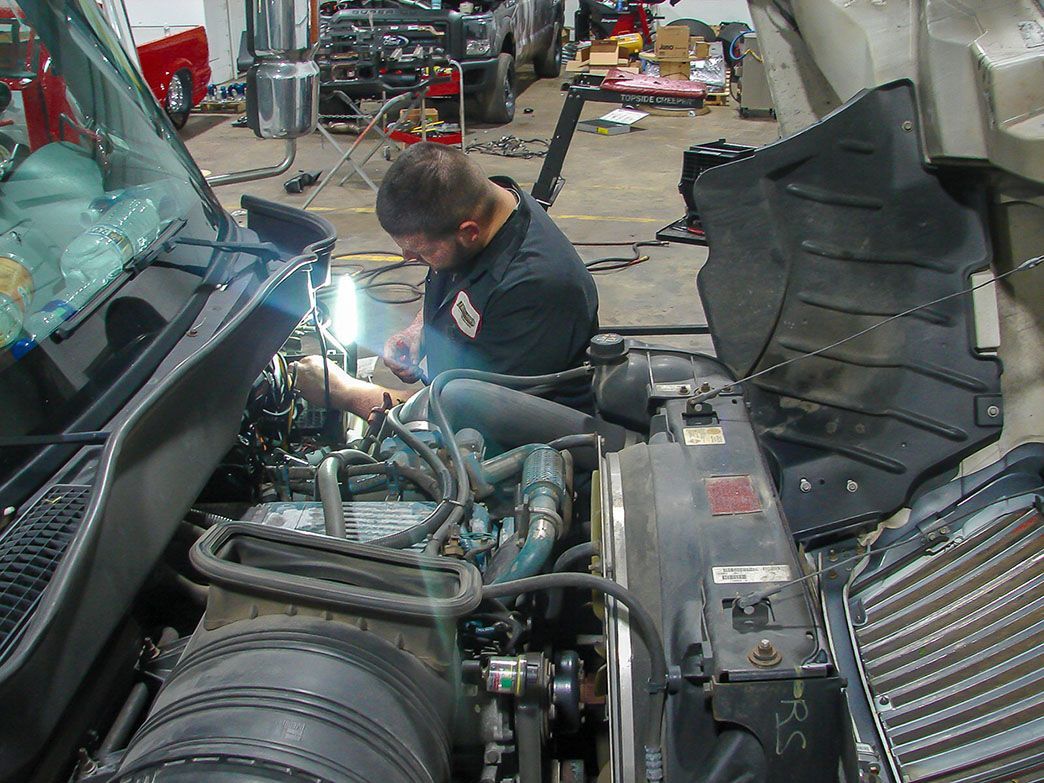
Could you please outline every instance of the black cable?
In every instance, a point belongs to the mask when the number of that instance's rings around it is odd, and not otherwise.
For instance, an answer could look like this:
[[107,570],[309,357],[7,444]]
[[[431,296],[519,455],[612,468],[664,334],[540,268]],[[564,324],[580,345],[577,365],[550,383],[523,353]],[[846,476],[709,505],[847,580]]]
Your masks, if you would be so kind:
[[326,425],[332,417],[332,398],[330,384],[330,378],[326,341],[319,319],[318,312],[318,304],[312,310],[313,321],[323,360],[324,400],[327,420]]
[[646,648],[650,660],[649,709],[645,730],[645,757],[646,777],[648,781],[658,781],[663,779],[661,737],[666,691],[668,683],[666,657],[662,638],[651,615],[642,605],[635,594],[613,581],[589,574],[573,573],[552,573],[484,586],[483,597],[498,598],[557,588],[573,588],[597,591],[612,597],[627,607],[629,624]]
[[[663,241],[653,240],[651,241],[639,241],[630,243],[633,253],[629,256],[609,256],[595,259],[584,262],[584,266],[593,274],[604,274],[623,270],[648,261],[650,257],[639,252],[640,247],[666,247],[669,243]],[[618,243],[573,243],[582,246],[614,246]]]

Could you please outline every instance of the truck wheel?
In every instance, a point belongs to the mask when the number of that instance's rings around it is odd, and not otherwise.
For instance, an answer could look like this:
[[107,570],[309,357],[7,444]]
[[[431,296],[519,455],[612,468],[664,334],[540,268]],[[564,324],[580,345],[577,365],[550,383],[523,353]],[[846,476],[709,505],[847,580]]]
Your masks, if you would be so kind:
[[177,72],[171,78],[167,91],[165,102],[165,110],[175,128],[180,129],[185,126],[192,106],[192,90],[191,77],[184,72]]
[[495,74],[490,86],[479,101],[479,113],[482,121],[490,123],[501,124],[511,122],[514,116],[516,94],[514,57],[508,53],[501,53],[498,58]]
[[539,78],[558,78],[561,68],[562,47],[561,36],[562,25],[560,20],[556,20],[553,30],[553,39],[550,46],[534,61],[534,70]]

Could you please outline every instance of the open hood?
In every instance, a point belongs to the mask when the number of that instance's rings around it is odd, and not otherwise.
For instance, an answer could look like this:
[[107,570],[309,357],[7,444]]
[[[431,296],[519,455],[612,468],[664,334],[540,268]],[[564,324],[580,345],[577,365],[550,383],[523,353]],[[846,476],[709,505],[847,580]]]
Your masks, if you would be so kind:
[[[968,288],[972,273],[988,269],[991,259],[982,186],[977,174],[928,171],[922,164],[913,85],[904,80],[863,92],[822,121],[743,160],[709,169],[695,184],[695,197],[710,246],[710,257],[697,282],[719,357],[741,378],[830,345],[902,311]],[[813,357],[803,358],[744,385],[757,436],[774,463],[783,505],[796,537],[807,538],[848,528],[895,513],[923,481],[956,466],[960,459],[998,438],[1003,420],[999,359],[977,346],[973,297],[968,294],[934,304]]]

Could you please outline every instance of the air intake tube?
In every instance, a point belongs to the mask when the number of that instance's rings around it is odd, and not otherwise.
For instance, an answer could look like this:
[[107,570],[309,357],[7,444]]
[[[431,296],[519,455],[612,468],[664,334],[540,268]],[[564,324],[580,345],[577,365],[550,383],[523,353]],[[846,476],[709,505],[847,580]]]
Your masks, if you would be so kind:
[[454,702],[451,686],[411,654],[374,635],[351,625],[314,618],[273,615],[238,621],[212,631],[199,631],[159,695],[149,717],[131,741],[113,783],[184,783],[207,780],[235,783],[318,781],[344,783],[444,783],[450,779],[450,706]]

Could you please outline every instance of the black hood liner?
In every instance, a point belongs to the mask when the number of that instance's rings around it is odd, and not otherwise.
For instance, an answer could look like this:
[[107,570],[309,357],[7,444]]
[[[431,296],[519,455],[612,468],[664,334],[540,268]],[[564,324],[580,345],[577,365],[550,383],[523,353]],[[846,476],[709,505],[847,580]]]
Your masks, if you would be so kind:
[[[850,336],[893,314],[968,287],[970,273],[988,268],[991,256],[986,224],[985,188],[980,178],[926,170],[921,159],[913,86],[905,80],[860,93],[841,109],[801,133],[761,149],[750,158],[709,169],[696,181],[695,196],[710,246],[710,258],[698,276],[698,286],[719,357],[740,377]],[[976,353],[971,296],[961,296],[897,320],[823,354],[798,361],[744,385],[758,439],[775,462],[784,509],[797,538],[806,538],[888,515],[900,508],[921,481],[956,465],[961,458],[998,438],[1002,421],[998,359]]]

